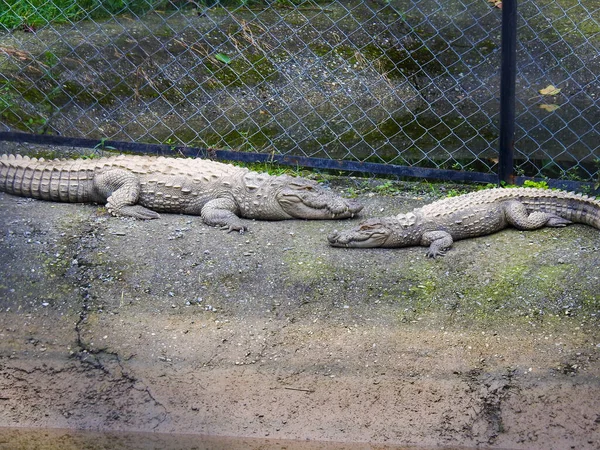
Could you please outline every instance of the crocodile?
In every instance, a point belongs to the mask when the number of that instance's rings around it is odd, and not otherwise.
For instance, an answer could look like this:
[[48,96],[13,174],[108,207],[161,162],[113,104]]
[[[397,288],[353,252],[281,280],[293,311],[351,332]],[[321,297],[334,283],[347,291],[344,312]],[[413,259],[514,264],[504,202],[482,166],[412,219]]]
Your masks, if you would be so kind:
[[275,176],[205,159],[193,159],[124,155],[99,158],[70,160],[62,159],[45,160],[18,155],[1,155],[0,160],[0,191],[15,195],[53,201],[104,204],[111,215],[141,219],[157,219],[160,212],[199,215],[206,224],[234,231],[244,232],[248,228],[240,218],[265,220],[302,219],[341,219],[354,217],[363,207],[355,201],[345,199],[311,180],[287,175]]
[[600,201],[588,196],[565,191],[534,188],[493,188],[439,200],[407,213],[391,217],[373,218],[364,221],[354,228],[340,232],[334,231],[327,237],[330,245],[338,247],[395,247],[428,246],[427,256],[432,258],[443,255],[450,249],[454,241],[491,234],[511,226],[521,230],[534,230],[545,226],[552,227],[562,227],[574,222],[586,224],[600,229]]

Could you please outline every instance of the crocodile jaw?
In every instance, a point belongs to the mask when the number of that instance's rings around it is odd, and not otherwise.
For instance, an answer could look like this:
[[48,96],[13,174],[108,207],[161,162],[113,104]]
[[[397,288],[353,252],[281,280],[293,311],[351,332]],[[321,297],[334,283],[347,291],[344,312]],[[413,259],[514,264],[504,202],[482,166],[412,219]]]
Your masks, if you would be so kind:
[[364,222],[357,227],[340,232],[334,230],[328,237],[329,244],[336,247],[366,248],[379,247],[385,246],[387,241],[392,235],[392,230],[387,227],[381,222],[376,219],[371,219]]
[[277,201],[282,210],[293,218],[314,220],[319,219],[341,219],[352,218],[362,210],[363,206],[353,200],[345,199],[315,183],[308,183],[300,185],[296,182],[295,184],[281,190],[277,195]]

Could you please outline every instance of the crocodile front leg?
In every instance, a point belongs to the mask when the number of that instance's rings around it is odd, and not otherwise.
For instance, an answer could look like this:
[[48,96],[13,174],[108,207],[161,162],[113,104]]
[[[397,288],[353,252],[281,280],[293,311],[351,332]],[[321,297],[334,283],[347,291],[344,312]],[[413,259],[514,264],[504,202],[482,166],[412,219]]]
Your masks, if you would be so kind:
[[109,212],[115,216],[130,217],[144,220],[160,218],[159,214],[141,205],[137,204],[140,192],[140,180],[135,174],[123,169],[111,169],[94,176],[94,187],[99,196],[106,199],[106,206]]
[[443,256],[448,249],[450,249],[453,243],[453,238],[448,232],[439,230],[437,231],[432,231],[423,233],[420,244],[423,246],[430,246],[426,254],[429,258],[434,258],[439,255],[439,256]]
[[237,215],[238,209],[236,204],[233,200],[226,198],[219,198],[207,202],[203,207],[201,213],[201,217],[206,224],[212,226],[219,226],[229,232],[234,231],[238,231],[242,233],[248,229]]

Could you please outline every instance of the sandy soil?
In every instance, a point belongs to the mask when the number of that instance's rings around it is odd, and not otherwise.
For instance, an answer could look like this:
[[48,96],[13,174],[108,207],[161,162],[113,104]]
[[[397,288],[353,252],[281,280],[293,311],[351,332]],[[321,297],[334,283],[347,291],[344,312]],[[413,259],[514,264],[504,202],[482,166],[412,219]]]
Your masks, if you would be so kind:
[[[203,225],[197,217],[170,215],[148,222],[111,218],[98,206],[41,202],[0,194],[0,427],[21,427],[193,434],[257,438],[400,445],[526,449],[596,449],[600,447],[600,326],[599,262],[600,232],[581,225],[526,233],[513,230],[461,242],[444,258],[427,260],[423,248],[351,250],[328,247],[324,236],[335,227],[351,226],[352,222],[250,222],[248,234],[231,234]],[[431,196],[412,190],[384,197],[364,189],[358,196],[366,205],[363,216],[390,214],[428,202]],[[366,186],[360,180],[332,180],[332,188],[347,194],[349,186]],[[1,446],[18,438],[14,430],[2,434]]]

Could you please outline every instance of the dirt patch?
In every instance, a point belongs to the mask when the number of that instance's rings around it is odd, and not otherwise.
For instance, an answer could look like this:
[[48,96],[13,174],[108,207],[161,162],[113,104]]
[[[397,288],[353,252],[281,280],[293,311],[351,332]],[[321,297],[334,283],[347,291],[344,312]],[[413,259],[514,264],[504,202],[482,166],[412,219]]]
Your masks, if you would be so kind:
[[[510,229],[488,237],[458,242],[444,259],[425,259],[423,248],[354,250],[328,247],[325,237],[333,228],[350,226],[349,222],[250,222],[248,234],[229,234],[203,225],[197,217],[164,214],[160,220],[144,222],[113,218],[96,206],[32,201],[0,193],[0,297],[0,426],[197,434],[260,438],[429,446],[456,446],[525,449],[595,449],[600,445],[600,417],[597,406],[600,390],[600,300],[598,292],[600,234],[585,225],[526,233]],[[416,188],[385,197],[368,191],[378,180],[332,179],[331,188],[343,193],[354,192],[366,205],[363,216],[393,214],[427,202],[441,191],[428,195]]]

